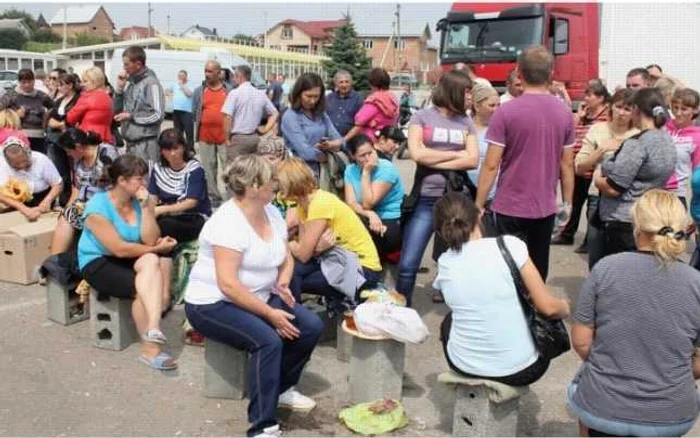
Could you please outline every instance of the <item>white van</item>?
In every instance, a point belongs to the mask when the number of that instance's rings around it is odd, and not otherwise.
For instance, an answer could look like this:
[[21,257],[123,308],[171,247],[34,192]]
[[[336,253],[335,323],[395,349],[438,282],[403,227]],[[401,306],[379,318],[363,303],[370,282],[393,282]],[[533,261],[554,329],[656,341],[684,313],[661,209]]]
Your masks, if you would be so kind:
[[[204,71],[206,60],[215,59],[221,64],[223,70],[231,70],[240,65],[250,65],[245,59],[228,51],[212,48],[202,48],[199,52],[191,51],[163,50],[145,50],[147,67],[154,71],[164,90],[177,85],[177,76],[180,69],[188,72],[188,84],[192,90],[204,81]],[[112,84],[116,83],[117,76],[122,70],[122,64],[121,59],[124,48],[114,49],[112,61],[110,65],[110,71],[106,73]],[[251,82],[257,87],[266,85],[260,74],[254,71]],[[173,110],[172,99],[166,96],[165,112],[170,115]]]

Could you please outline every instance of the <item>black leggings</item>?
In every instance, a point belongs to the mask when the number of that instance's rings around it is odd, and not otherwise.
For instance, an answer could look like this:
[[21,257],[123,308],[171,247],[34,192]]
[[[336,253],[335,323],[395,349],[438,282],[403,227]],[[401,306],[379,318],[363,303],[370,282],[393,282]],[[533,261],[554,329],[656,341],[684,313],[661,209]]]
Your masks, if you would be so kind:
[[468,378],[474,378],[490,380],[512,386],[520,387],[529,385],[539,380],[547,370],[550,362],[549,360],[541,356],[532,364],[526,368],[512,375],[499,377],[477,376],[464,372],[454,365],[450,359],[447,351],[447,347],[452,321],[452,311],[445,316],[440,328],[440,339],[442,343],[445,356],[449,366],[452,370],[461,375]]
[[203,226],[205,222],[205,218],[199,214],[184,214],[169,216],[170,215],[160,216],[157,221],[162,237],[168,236],[174,238],[179,243],[197,240]]
[[603,222],[604,249],[603,251],[604,257],[618,253],[637,250],[633,232],[633,225],[630,223],[613,221]]
[[364,216],[359,216],[361,220],[369,232],[375,246],[380,256],[381,257],[400,250],[402,242],[402,234],[401,230],[400,219],[386,220],[382,220],[382,223],[387,227],[383,237],[369,229],[369,219]]

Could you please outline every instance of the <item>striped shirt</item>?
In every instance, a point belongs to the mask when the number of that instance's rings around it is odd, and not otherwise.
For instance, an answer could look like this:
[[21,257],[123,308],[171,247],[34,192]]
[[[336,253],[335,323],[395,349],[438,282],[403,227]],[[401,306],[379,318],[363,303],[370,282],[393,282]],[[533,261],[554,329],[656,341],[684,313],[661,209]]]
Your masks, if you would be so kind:
[[208,196],[207,187],[204,169],[196,159],[190,159],[182,169],[175,170],[160,163],[156,163],[151,174],[148,190],[152,194],[158,197],[160,202],[167,205],[177,203],[189,199],[194,199],[198,200],[197,206],[191,212],[199,213],[207,217],[211,215],[211,203]]
[[653,253],[627,252],[606,257],[596,264],[579,295],[574,320],[595,329],[595,337],[588,357],[579,374],[579,387],[573,398],[575,404],[595,416],[610,420],[648,424],[676,424],[692,420],[697,416],[699,408],[692,370],[694,348],[700,347],[700,272],[681,262],[673,262],[663,267]]
[[582,146],[582,142],[592,125],[597,122],[605,122],[609,120],[609,107],[605,104],[598,113],[591,117],[585,112],[578,120],[575,126],[575,136],[574,153],[578,154]]

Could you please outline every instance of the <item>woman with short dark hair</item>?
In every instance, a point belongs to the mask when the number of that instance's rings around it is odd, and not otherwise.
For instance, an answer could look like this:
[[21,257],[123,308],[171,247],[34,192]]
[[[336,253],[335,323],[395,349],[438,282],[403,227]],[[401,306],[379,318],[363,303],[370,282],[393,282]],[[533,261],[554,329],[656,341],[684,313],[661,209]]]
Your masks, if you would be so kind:
[[327,152],[339,152],[343,144],[343,139],[337,131],[330,118],[325,111],[325,87],[322,79],[317,73],[304,73],[297,80],[290,94],[290,102],[291,108],[284,113],[281,123],[281,130],[287,146],[294,154],[304,160],[311,168],[318,179],[320,173],[320,163],[328,161]]
[[142,339],[140,361],[152,368],[160,370],[171,370],[177,367],[175,360],[161,348],[167,341],[160,328],[161,312],[170,300],[169,284],[172,260],[159,255],[170,253],[177,242],[170,237],[162,237],[155,219],[155,200],[149,194],[144,184],[149,166],[139,157],[127,154],[116,159],[110,167],[108,173],[111,185],[111,190],[95,194],[85,206],[84,217],[84,227],[78,246],[78,262],[82,277],[101,295],[133,300],[132,315]]
[[376,132],[388,126],[397,126],[399,115],[399,102],[396,96],[389,90],[391,79],[386,70],[379,68],[373,68],[369,74],[369,81],[372,93],[365,100],[363,105],[355,116],[355,125],[346,135],[347,140],[360,133],[362,133],[368,136],[372,142],[376,141]]
[[35,80],[34,73],[29,69],[21,69],[18,73],[18,85],[13,89],[8,91],[0,97],[0,109],[4,109],[8,108],[16,111],[21,120],[21,128],[29,138],[31,149],[46,154],[45,127],[45,115],[54,105],[53,99],[43,92],[34,88]]
[[171,236],[179,242],[185,242],[196,240],[206,220],[212,213],[211,203],[209,199],[205,174],[203,168],[188,145],[182,133],[176,129],[171,128],[163,131],[158,140],[161,157],[160,161],[154,165],[148,186],[149,192],[155,197],[156,205],[155,212],[158,224],[163,235]]

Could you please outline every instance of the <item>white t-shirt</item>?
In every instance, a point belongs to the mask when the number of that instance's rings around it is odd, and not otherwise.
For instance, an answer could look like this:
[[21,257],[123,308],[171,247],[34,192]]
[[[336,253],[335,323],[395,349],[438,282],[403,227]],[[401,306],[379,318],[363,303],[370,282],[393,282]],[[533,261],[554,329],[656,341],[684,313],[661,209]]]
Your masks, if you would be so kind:
[[185,295],[185,301],[191,304],[200,305],[212,304],[222,300],[231,301],[219,289],[216,278],[213,245],[234,250],[244,255],[238,272],[240,282],[262,301],[267,302],[278,277],[278,270],[285,260],[287,253],[287,230],[286,223],[277,209],[270,204],[264,208],[274,234],[269,241],[263,240],[253,229],[238,206],[233,200],[229,200],[218,209],[205,224],[199,236],[198,258],[191,272]]
[[[447,348],[447,352],[452,363],[466,373],[487,377],[501,377],[511,375],[528,367],[537,360],[538,355],[520,304],[511,274],[494,238],[484,238],[463,244],[461,251],[448,250],[438,259],[438,274],[433,287],[442,291],[446,303],[452,311],[452,324]],[[505,236],[504,241],[519,269],[529,260],[526,244],[514,236]]]
[[0,186],[5,185],[9,179],[16,179],[27,183],[32,193],[38,193],[46,190],[53,186],[62,182],[61,176],[52,161],[46,155],[32,150],[31,155],[31,165],[29,169],[20,171],[16,170],[9,165],[5,159],[4,154],[0,153]]

